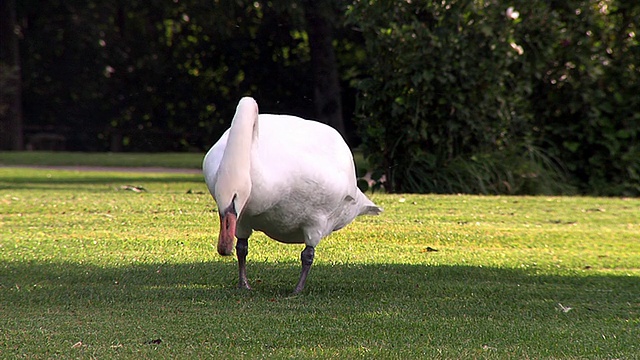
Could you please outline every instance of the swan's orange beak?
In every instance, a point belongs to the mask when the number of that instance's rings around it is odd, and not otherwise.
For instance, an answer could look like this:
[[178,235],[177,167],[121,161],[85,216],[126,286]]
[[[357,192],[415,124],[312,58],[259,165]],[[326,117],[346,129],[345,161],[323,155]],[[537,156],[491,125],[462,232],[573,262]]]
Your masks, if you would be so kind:
[[234,240],[236,230],[236,226],[237,216],[235,211],[226,211],[220,215],[220,230],[218,242],[217,250],[220,255],[227,256],[232,255],[233,252]]

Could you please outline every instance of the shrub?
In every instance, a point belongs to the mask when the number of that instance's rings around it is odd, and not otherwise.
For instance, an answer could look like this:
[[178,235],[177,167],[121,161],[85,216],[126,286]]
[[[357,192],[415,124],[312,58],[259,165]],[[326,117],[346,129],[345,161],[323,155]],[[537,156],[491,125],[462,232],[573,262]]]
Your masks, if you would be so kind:
[[[637,99],[630,99],[638,85],[621,82],[607,84],[608,77],[621,79],[630,72],[635,80],[638,72],[629,55],[620,61],[620,66],[613,66],[596,56],[609,47],[602,45],[617,39],[600,36],[598,41],[575,41],[575,47],[567,37],[591,32],[622,33],[633,26],[629,19],[635,19],[638,7],[629,6],[618,20],[599,15],[601,10],[588,1],[552,2],[517,2],[512,9],[495,1],[447,0],[440,2],[357,1],[349,8],[348,20],[363,32],[369,57],[368,75],[355,84],[360,91],[357,110],[365,154],[385,172],[387,191],[401,192],[558,193],[571,192],[574,184],[585,192],[596,193],[597,181],[605,182],[608,193],[639,193],[636,184],[640,159],[637,155]],[[637,48],[636,41],[620,41],[617,37],[622,52]],[[582,60],[568,63],[561,58],[571,54]],[[576,14],[589,14],[587,20],[575,19]],[[596,153],[575,153],[582,147]],[[618,91],[612,94],[604,89],[613,87]],[[636,105],[622,108],[615,107],[622,104]],[[598,168],[587,168],[586,164],[594,164]]]

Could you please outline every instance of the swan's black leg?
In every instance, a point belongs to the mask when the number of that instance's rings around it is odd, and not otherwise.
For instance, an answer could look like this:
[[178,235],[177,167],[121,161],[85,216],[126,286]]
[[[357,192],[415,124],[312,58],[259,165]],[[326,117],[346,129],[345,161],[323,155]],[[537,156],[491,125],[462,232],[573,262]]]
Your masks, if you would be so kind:
[[246,272],[246,259],[248,252],[248,239],[242,239],[238,238],[236,245],[236,252],[238,260],[239,272],[239,288],[251,289],[248,284]]
[[315,252],[314,247],[307,245],[301,254],[302,269],[299,281],[294,290],[294,294],[300,293],[304,288],[309,271],[313,262]]

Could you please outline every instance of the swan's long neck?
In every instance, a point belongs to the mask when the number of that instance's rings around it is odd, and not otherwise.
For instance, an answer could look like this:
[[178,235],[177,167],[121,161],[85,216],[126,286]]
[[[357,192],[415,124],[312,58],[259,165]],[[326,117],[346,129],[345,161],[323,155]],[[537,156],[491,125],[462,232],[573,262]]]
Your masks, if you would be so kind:
[[245,107],[239,107],[233,120],[230,131],[225,150],[222,158],[220,167],[225,169],[225,173],[235,177],[248,175],[250,169],[251,159],[251,151],[253,140],[253,128],[256,123],[255,114]]
[[218,179],[216,185],[216,200],[222,202],[218,205],[229,206],[236,199],[236,210],[239,214],[247,201],[251,191],[251,168],[252,148],[258,136],[258,110],[256,102],[250,98],[243,98],[238,105],[235,115],[232,122],[226,146],[218,171]]

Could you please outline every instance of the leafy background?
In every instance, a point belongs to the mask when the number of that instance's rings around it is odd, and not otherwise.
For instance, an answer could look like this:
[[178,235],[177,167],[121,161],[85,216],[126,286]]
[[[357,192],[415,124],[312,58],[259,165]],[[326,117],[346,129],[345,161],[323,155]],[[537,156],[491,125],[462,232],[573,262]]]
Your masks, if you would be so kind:
[[[632,196],[640,195],[640,81],[638,31],[640,3],[614,0],[524,1],[481,0],[407,1],[254,1],[238,0],[112,1],[94,0],[83,2],[59,0],[44,2],[30,0],[15,2],[21,70],[2,64],[0,86],[4,95],[17,91],[11,80],[21,73],[25,142],[32,143],[43,133],[64,137],[66,151],[205,151],[227,127],[239,96],[252,95],[258,99],[262,112],[290,113],[309,118],[318,117],[314,70],[326,58],[310,51],[309,14],[327,20],[335,57],[331,63],[339,74],[341,107],[348,143],[362,148],[377,186],[391,192],[514,194],[580,194]],[[0,97],[0,125],[6,120],[6,96]]]

